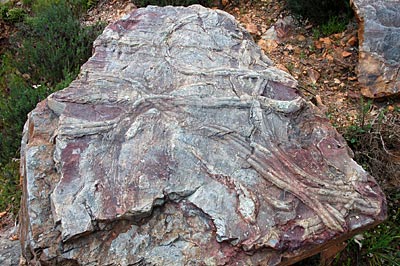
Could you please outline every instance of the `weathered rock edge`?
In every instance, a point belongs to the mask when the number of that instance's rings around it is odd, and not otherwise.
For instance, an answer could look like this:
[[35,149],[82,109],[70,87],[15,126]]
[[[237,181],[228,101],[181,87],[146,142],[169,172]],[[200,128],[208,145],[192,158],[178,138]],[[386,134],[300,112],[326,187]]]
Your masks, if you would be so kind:
[[51,95],[29,114],[22,142],[21,174],[25,178],[20,221],[20,235],[23,255],[31,264],[59,265],[283,265],[311,255],[337,241],[341,241],[364,229],[382,221],[386,214],[385,198],[374,179],[352,160],[346,143],[318,109],[298,95],[295,80],[288,74],[275,68],[243,28],[227,13],[198,6],[139,9],[107,27],[94,44],[94,55],[83,66],[79,77],[67,88]]
[[371,98],[377,98],[398,95],[400,94],[400,0],[350,0],[358,20],[359,24],[359,61],[357,69],[358,75],[358,79],[362,87],[361,93],[365,96]]

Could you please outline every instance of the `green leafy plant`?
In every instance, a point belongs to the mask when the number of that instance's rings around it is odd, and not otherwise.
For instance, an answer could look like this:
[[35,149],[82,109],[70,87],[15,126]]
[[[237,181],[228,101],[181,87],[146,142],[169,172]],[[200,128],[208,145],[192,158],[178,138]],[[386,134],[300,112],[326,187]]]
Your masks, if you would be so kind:
[[65,73],[77,73],[80,65],[84,63],[91,54],[91,43],[98,34],[101,27],[97,26],[89,27],[82,27],[77,17],[66,1],[60,1],[54,4],[39,8],[35,16],[27,18],[25,23],[19,28],[19,32],[14,42],[20,44],[18,50],[15,51],[17,68],[21,73],[28,74],[32,80],[37,84],[45,82],[53,85],[65,78]]
[[85,0],[39,0],[32,3],[33,16],[25,17],[24,22],[18,25],[19,32],[10,40],[13,48],[2,55],[0,62],[0,180],[0,211],[5,209],[10,210],[18,209],[20,191],[18,187],[19,182],[14,181],[19,179],[15,158],[19,158],[19,151],[22,129],[27,117],[27,113],[34,108],[37,103],[53,92],[67,86],[76,77],[80,66],[91,56],[92,43],[102,29],[103,25],[97,25],[90,27],[85,27],[81,25],[79,16],[84,8]]
[[19,210],[19,203],[21,194],[21,190],[19,186],[19,161],[15,160],[12,160],[4,166],[0,164],[0,210],[6,210],[12,214],[16,215]]
[[0,4],[0,19],[5,20],[7,17],[8,12],[10,8],[10,7],[9,3],[3,3],[5,4]]
[[345,19],[335,16],[333,17],[331,17],[327,23],[323,24],[320,26],[322,34],[325,36],[328,36],[335,33],[343,32],[346,28],[347,22]]
[[367,116],[371,109],[372,105],[372,100],[364,101],[366,100],[362,97],[361,96],[360,103],[360,107],[359,114],[357,118],[352,125],[351,125],[347,128],[344,136],[349,143],[354,146],[358,143],[363,140],[363,134],[364,134],[368,133],[371,129],[372,128],[372,124],[367,122]]
[[95,6],[98,2],[98,0],[87,0],[87,1],[86,5],[88,9],[89,9]]
[[313,28],[313,38],[314,40],[318,40],[320,38],[321,34],[320,29],[318,28]]
[[6,22],[10,23],[14,23],[21,22],[23,21],[26,14],[26,11],[22,8],[15,8],[10,5],[10,3],[6,3],[4,4],[0,4],[0,19],[1,19]]
[[50,90],[44,87],[45,86],[33,87],[29,86],[22,78],[15,74],[13,74],[8,77],[8,88],[9,92],[7,94],[0,98],[0,136],[1,144],[0,162],[5,163],[12,158],[18,157],[18,151],[20,144],[22,129],[26,119],[26,114],[33,109],[37,102],[45,98],[49,94]]
[[290,73],[292,74],[293,70],[294,72],[295,65],[291,62],[290,62],[285,65],[285,66],[289,72]]

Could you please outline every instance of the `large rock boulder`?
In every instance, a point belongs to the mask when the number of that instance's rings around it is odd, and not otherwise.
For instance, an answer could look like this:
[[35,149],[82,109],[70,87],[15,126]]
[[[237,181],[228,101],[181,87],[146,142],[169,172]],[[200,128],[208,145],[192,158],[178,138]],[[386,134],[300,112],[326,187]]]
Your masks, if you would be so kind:
[[24,257],[33,264],[54,265],[267,265],[287,264],[311,255],[383,220],[385,216],[385,198],[374,179],[352,160],[346,143],[317,108],[299,96],[294,78],[275,68],[243,28],[227,13],[198,6],[139,9],[107,27],[102,35],[95,41],[93,57],[82,67],[80,76],[69,87],[50,96],[30,113],[24,131],[21,166],[24,183],[21,217],[21,239]]
[[359,54],[358,77],[359,81],[363,87],[362,94],[367,97],[374,98],[395,95],[400,93],[400,0],[351,0],[354,10],[359,21]]

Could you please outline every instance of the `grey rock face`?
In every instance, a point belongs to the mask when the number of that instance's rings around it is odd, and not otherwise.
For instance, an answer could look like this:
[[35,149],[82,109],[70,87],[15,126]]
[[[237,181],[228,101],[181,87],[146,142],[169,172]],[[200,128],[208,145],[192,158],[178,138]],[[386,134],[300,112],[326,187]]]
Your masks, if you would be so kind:
[[21,250],[19,241],[13,241],[9,238],[15,234],[14,228],[10,227],[12,228],[1,228],[0,233],[0,265],[8,265],[12,266],[19,265],[21,254]]
[[94,44],[94,56],[82,67],[80,76],[66,89],[53,94],[29,114],[22,143],[22,174],[25,181],[21,215],[21,239],[24,257],[32,263],[39,262],[51,265],[271,265],[292,263],[300,258],[312,255],[331,243],[348,238],[354,233],[382,221],[385,216],[385,198],[373,178],[351,159],[345,141],[314,106],[298,95],[295,81],[290,75],[275,68],[243,28],[227,13],[196,6],[187,8],[175,7],[138,9],[128,16],[108,26]]
[[359,20],[359,37],[360,43],[358,73],[359,81],[363,85],[362,94],[368,97],[375,98],[394,95],[400,93],[400,0],[352,0],[353,8]]

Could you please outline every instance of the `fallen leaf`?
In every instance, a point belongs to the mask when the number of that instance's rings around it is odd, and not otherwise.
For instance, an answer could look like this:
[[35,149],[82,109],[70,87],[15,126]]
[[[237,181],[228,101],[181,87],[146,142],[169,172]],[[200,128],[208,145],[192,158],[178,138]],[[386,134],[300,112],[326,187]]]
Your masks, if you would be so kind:
[[322,49],[322,43],[319,41],[315,41],[314,44],[315,48],[318,49]]
[[318,40],[326,45],[326,46],[330,46],[332,43],[329,37],[324,37],[326,38],[321,38]]
[[0,218],[4,217],[7,213],[5,210],[4,212],[0,212]]
[[350,81],[354,81],[357,80],[357,77],[348,77],[347,79]]
[[352,36],[347,42],[347,44],[351,46],[355,46],[357,44],[358,40],[356,36]]
[[336,33],[338,34],[334,34],[333,37],[337,39],[341,38],[342,33],[341,35],[341,33]]
[[327,54],[325,58],[330,61],[333,61],[334,59],[332,55],[328,54],[328,56]]
[[292,45],[288,44],[285,46],[285,48],[286,50],[293,51],[294,49]]
[[297,47],[294,47],[294,53],[298,55],[299,55],[303,52],[305,51],[299,47],[295,46]]
[[341,82],[338,78],[334,78],[334,83],[336,84],[340,84]]
[[347,51],[343,51],[342,54],[342,55],[344,58],[348,57],[352,55],[352,53]]

